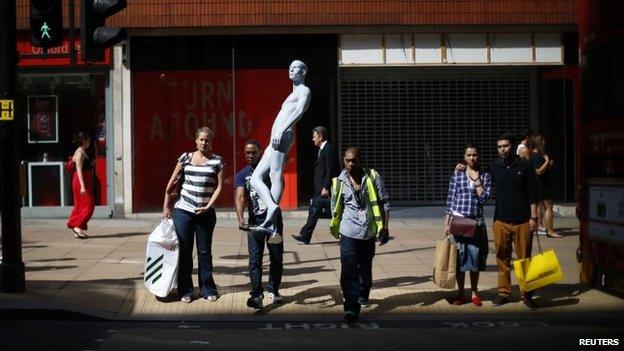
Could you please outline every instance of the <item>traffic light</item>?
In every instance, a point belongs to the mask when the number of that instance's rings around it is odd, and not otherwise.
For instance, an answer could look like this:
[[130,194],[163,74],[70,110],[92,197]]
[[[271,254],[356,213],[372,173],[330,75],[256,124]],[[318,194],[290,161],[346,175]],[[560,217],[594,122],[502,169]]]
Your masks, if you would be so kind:
[[63,29],[62,0],[30,0],[30,19],[31,45],[35,47],[42,47],[47,48],[61,45],[62,41]]
[[127,5],[126,0],[81,0],[81,57],[83,60],[96,61],[104,59],[104,50],[122,40],[127,36],[124,28],[114,27],[105,27],[105,19],[124,9]]

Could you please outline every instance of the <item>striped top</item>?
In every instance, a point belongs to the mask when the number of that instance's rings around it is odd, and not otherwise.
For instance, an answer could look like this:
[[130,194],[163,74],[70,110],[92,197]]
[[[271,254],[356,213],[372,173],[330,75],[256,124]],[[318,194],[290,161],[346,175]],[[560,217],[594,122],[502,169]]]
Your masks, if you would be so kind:
[[217,186],[217,175],[225,165],[222,157],[212,153],[207,162],[201,165],[195,165],[191,164],[192,153],[184,153],[178,158],[178,162],[182,165],[182,170],[184,173],[184,180],[179,198],[174,207],[194,213],[196,209],[207,205]]

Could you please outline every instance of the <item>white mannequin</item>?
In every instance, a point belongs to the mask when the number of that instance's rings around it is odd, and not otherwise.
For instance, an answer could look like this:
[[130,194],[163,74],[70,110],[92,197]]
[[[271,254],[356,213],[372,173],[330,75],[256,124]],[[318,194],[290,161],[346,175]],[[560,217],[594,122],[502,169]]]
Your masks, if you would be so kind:
[[[267,207],[267,215],[265,220],[259,227],[267,228],[279,206],[283,190],[283,170],[287,156],[294,139],[294,134],[291,127],[298,121],[309,106],[311,95],[310,90],[305,84],[305,77],[307,73],[307,66],[302,61],[294,60],[289,67],[289,77],[293,83],[293,90],[284,101],[272,127],[270,142],[252,175],[250,183]],[[268,171],[271,182],[270,190],[263,181]]]

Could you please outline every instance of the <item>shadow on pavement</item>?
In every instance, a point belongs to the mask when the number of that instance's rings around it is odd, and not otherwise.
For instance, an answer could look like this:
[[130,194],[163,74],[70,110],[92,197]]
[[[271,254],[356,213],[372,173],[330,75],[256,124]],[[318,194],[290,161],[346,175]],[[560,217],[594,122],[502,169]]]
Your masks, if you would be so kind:
[[30,272],[43,271],[50,270],[54,270],[71,269],[79,267],[75,265],[71,265],[72,266],[27,266],[25,267],[25,271]]
[[95,239],[114,238],[124,238],[138,236],[146,236],[146,237],[151,233],[143,232],[129,232],[131,233],[126,233],[106,234],[101,234],[90,236],[89,235],[89,239]]

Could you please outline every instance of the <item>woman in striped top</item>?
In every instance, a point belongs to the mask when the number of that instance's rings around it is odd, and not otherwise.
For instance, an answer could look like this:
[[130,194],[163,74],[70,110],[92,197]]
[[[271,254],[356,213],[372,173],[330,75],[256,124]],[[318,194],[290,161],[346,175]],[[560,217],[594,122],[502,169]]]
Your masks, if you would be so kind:
[[198,278],[201,296],[209,301],[216,301],[219,297],[213,275],[212,256],[211,252],[213,231],[216,221],[216,216],[213,206],[220,194],[223,182],[223,171],[224,163],[222,157],[212,153],[212,143],[214,139],[214,132],[207,127],[199,128],[196,134],[196,142],[197,152],[184,153],[180,156],[166,189],[163,207],[163,218],[171,217],[170,203],[171,195],[179,184],[178,176],[182,177],[182,185],[179,191],[179,198],[176,202],[173,211],[173,219],[180,245],[178,273],[178,292],[182,302],[191,303],[193,296],[192,270],[193,266],[192,260],[193,240],[196,234],[198,256]]

